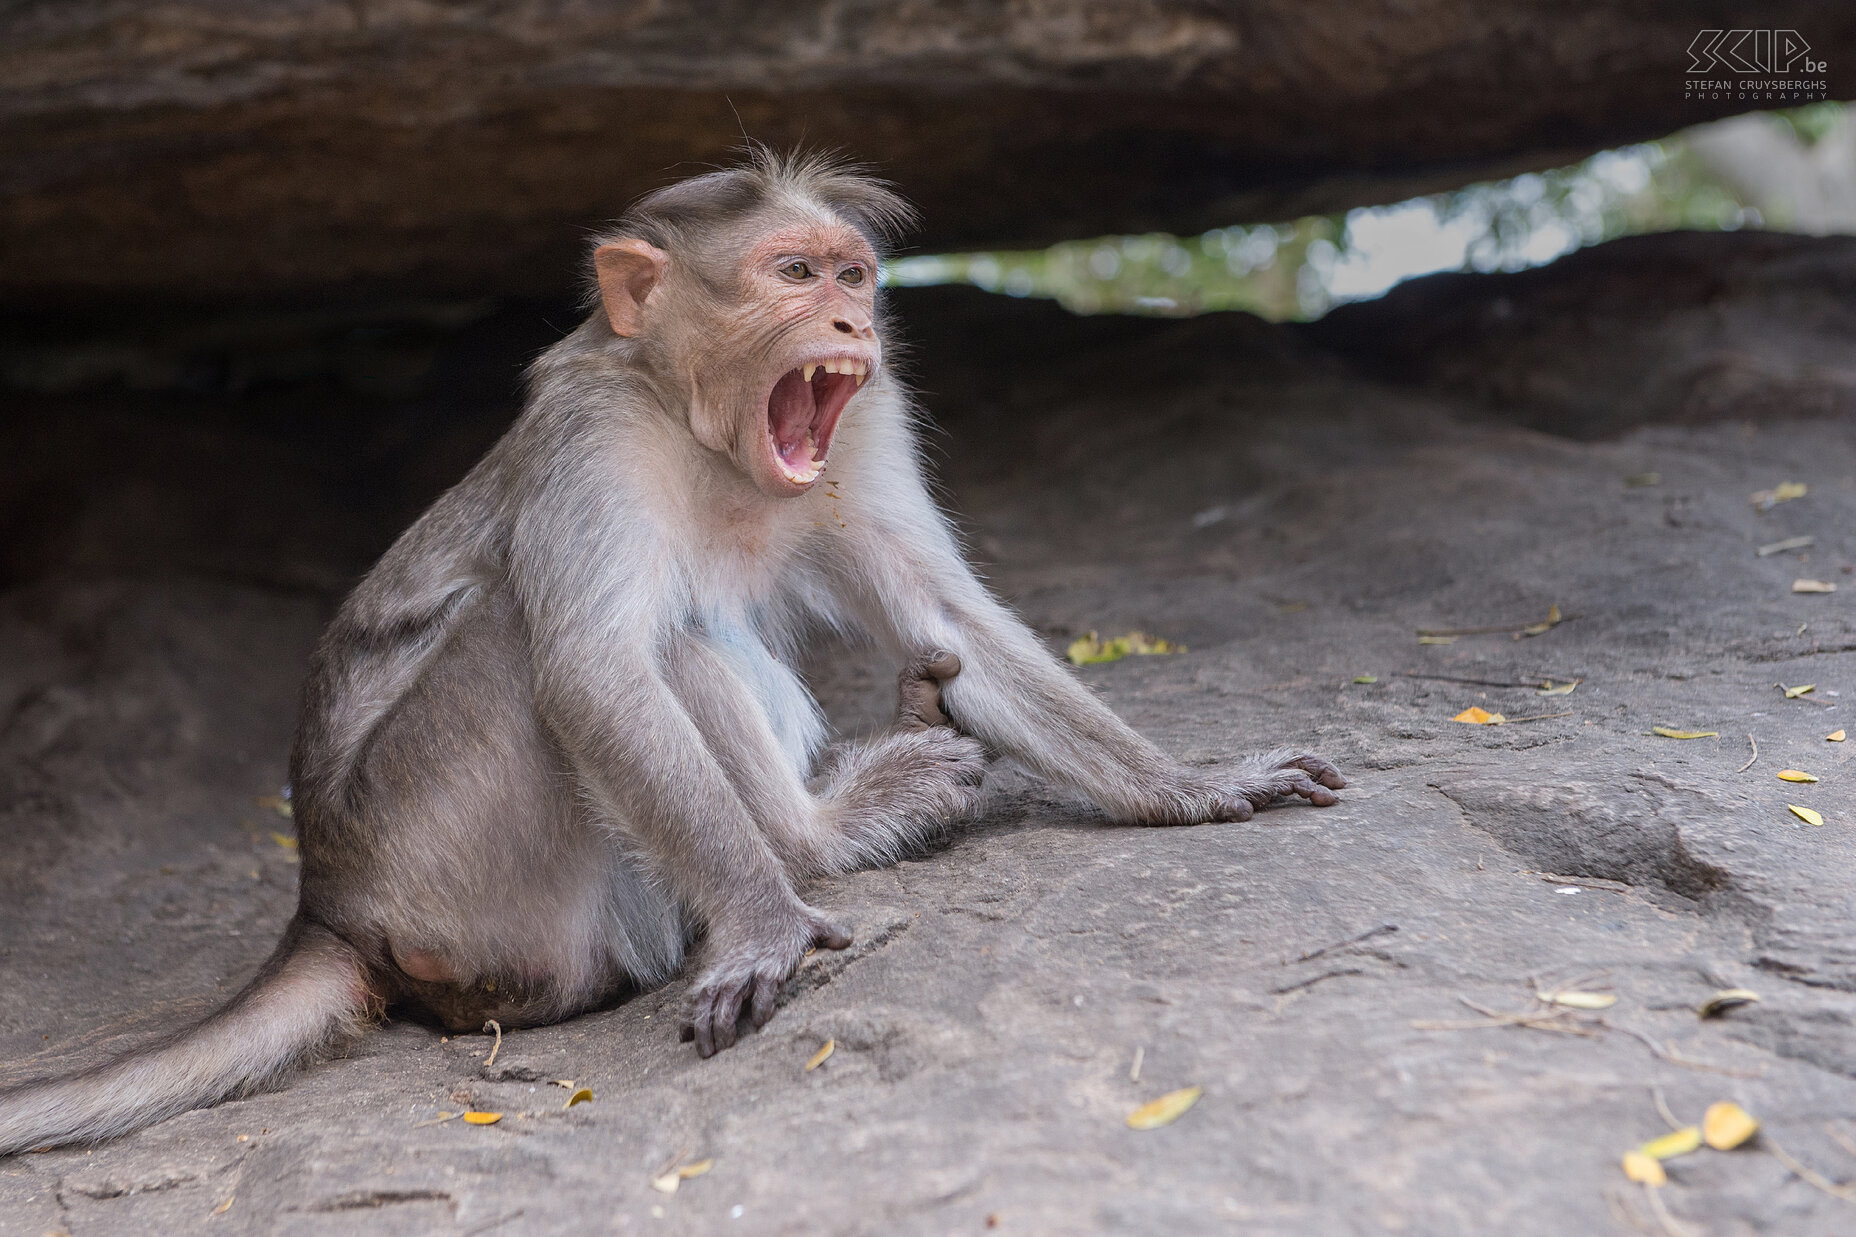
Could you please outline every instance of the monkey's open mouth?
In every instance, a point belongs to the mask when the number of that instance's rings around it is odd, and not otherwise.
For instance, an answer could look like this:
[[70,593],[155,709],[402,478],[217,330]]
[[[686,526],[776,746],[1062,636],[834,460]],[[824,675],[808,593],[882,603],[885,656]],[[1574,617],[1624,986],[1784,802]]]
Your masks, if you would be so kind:
[[843,408],[868,376],[868,365],[863,360],[836,358],[791,369],[772,387],[767,406],[768,431],[776,463],[789,481],[805,485],[816,479],[821,472]]

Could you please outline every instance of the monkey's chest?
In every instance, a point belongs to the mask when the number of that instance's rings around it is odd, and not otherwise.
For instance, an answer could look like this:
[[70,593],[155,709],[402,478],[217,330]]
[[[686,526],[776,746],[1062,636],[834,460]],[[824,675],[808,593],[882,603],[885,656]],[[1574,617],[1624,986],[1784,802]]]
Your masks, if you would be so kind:
[[756,711],[767,725],[795,773],[803,779],[826,736],[826,726],[817,702],[798,673],[776,655],[754,623],[736,616],[714,612],[703,616],[700,634],[725,661],[740,685],[739,708]]

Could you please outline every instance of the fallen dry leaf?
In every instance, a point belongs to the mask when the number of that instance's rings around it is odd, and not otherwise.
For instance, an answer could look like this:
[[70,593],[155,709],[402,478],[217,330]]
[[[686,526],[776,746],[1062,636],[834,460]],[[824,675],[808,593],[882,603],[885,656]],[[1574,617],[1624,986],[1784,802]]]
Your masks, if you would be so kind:
[[232,1207],[235,1201],[236,1195],[231,1195],[218,1205],[210,1214],[214,1216],[222,1215]]
[[1116,661],[1130,655],[1157,655],[1187,652],[1184,646],[1138,631],[1132,631],[1123,636],[1102,640],[1094,630],[1087,635],[1072,642],[1067,651],[1068,660],[1078,666]]
[[1162,1127],[1175,1121],[1195,1104],[1202,1094],[1202,1087],[1192,1086],[1170,1092],[1137,1108],[1126,1117],[1126,1124],[1132,1129],[1147,1130]]
[[466,1123],[476,1125],[487,1125],[494,1124],[502,1119],[503,1114],[499,1112],[475,1111],[467,1111],[462,1114],[462,1118]]
[[1562,696],[1570,694],[1583,682],[1582,678],[1565,683],[1556,685],[1550,680],[1546,680],[1545,685],[1535,691],[1538,696]]
[[1758,994],[1748,989],[1735,988],[1717,991],[1698,1008],[1698,1016],[1704,1018],[1716,1016],[1726,1010],[1750,1003],[1757,1003],[1761,999]]
[[1797,769],[1782,769],[1776,775],[1780,780],[1797,783],[1816,783],[1821,780],[1815,775]]
[[811,1072],[824,1063],[835,1051],[835,1038],[830,1038],[805,1063],[804,1072]]
[[713,1166],[714,1160],[710,1158],[679,1167],[676,1171],[679,1178],[686,1180],[700,1176],[708,1172]]
[[1702,1126],[1704,1139],[1708,1146],[1717,1150],[1730,1150],[1746,1142],[1759,1128],[1760,1123],[1736,1104],[1721,1100],[1709,1106],[1705,1113]]
[[269,835],[276,845],[291,850],[296,850],[298,846],[298,841],[295,837],[274,831]]
[[1353,678],[1352,684],[1366,685],[1375,684],[1379,681],[1378,676],[1371,674],[1363,674]]
[[1638,1149],[1642,1154],[1657,1160],[1664,1160],[1693,1152],[1701,1146],[1703,1141],[1701,1130],[1695,1126],[1686,1126],[1640,1145]]
[[1563,991],[1544,994],[1542,998],[1548,1004],[1583,1010],[1600,1010],[1609,1008],[1617,1003],[1616,994],[1578,991]]
[[1842,728],[1826,736],[1826,741],[1831,742],[1844,742],[1846,738],[1846,731]]
[[1627,476],[1623,478],[1624,485],[1628,488],[1641,488],[1654,487],[1660,485],[1660,474],[1656,472],[1647,472]]
[[677,1171],[673,1170],[652,1179],[651,1184],[653,1189],[666,1194],[674,1194],[680,1186],[682,1179]]
[[577,1104],[590,1101],[595,1097],[591,1089],[582,1087],[574,1090],[563,1105],[563,1109],[571,1108]]
[[1501,713],[1491,713],[1477,706],[1472,706],[1452,718],[1453,721],[1474,724],[1502,724],[1507,720]]
[[1787,804],[1788,809],[1799,818],[1814,826],[1823,826],[1825,822],[1824,817],[1818,812],[1810,808],[1797,805]]
[[293,809],[289,800],[279,795],[259,796],[255,801],[256,806],[273,811],[285,818],[293,818]]
[[1794,699],[1815,691],[1815,684],[1810,684],[1788,687],[1781,685],[1785,698]]
[[1760,511],[1766,511],[1779,504],[1801,498],[1808,494],[1808,485],[1800,482],[1788,481],[1780,484],[1773,489],[1756,492],[1750,496],[1751,503]]
[[1454,644],[1459,637],[1453,636],[1419,636],[1417,642],[1421,645],[1447,645]]
[[1625,1153],[1622,1159],[1622,1167],[1625,1174],[1631,1181],[1653,1187],[1663,1186],[1667,1180],[1666,1172],[1658,1160],[1639,1151],[1634,1150]]
[[1792,593],[1809,594],[1827,594],[1837,592],[1837,587],[1836,583],[1805,578],[1794,579],[1791,589]]
[[1712,731],[1703,731],[1681,730],[1659,725],[1652,726],[1653,733],[1662,737],[1681,740],[1690,740],[1711,737],[1718,737],[1718,732]]

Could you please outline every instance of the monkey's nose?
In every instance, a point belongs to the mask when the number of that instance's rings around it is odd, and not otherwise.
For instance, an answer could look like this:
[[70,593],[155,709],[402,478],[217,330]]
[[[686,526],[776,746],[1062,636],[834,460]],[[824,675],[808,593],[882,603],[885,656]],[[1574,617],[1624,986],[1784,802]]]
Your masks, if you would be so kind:
[[842,318],[834,319],[833,326],[837,331],[861,339],[874,339],[874,334],[870,326],[866,323],[860,326]]

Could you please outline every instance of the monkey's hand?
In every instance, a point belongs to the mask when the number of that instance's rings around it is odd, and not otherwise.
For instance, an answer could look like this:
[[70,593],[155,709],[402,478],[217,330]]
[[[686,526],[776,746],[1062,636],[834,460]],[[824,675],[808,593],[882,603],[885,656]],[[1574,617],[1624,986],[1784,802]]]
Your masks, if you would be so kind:
[[1334,792],[1347,784],[1333,764],[1314,753],[1290,748],[1280,748],[1243,759],[1234,770],[1194,771],[1194,784],[1186,787],[1180,806],[1162,811],[1152,823],[1236,822],[1249,820],[1256,810],[1282,798],[1301,797],[1316,806],[1331,806],[1339,801]]
[[941,649],[934,649],[918,655],[905,664],[898,676],[898,728],[907,731],[919,731],[953,724],[942,708],[941,692],[944,685],[960,673],[961,661],[955,653]]
[[707,1058],[737,1042],[738,1022],[745,1008],[755,1029],[764,1026],[773,1016],[780,986],[794,973],[809,950],[819,946],[841,951],[852,943],[851,933],[795,897],[779,918],[781,922],[743,933],[730,933],[712,938],[708,965],[692,989],[688,1017],[680,1035],[684,1041],[694,1040],[700,1057]]

